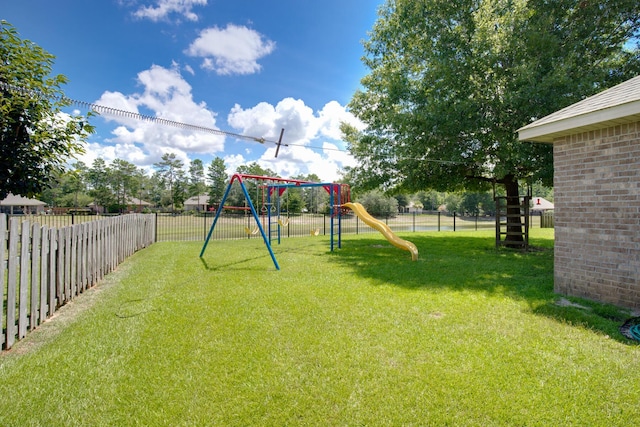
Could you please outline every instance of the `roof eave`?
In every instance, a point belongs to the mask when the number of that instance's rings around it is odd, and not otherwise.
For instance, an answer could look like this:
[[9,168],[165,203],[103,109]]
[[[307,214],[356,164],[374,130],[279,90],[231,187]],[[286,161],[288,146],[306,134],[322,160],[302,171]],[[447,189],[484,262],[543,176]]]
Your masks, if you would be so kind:
[[555,139],[572,134],[588,131],[600,129],[607,127],[634,122],[640,120],[640,100],[590,112],[583,114],[551,121],[547,121],[543,118],[524,127],[518,130],[519,140],[524,141],[530,141],[548,143],[552,143]]

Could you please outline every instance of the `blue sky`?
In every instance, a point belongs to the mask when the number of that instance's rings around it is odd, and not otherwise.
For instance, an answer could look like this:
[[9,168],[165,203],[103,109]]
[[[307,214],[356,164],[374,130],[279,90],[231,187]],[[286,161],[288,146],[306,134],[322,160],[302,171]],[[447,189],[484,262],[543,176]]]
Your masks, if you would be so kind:
[[54,73],[67,75],[69,82],[63,89],[69,98],[114,108],[234,133],[277,140],[281,127],[285,129],[283,143],[287,144],[275,159],[275,144],[254,142],[105,114],[92,120],[98,131],[90,137],[86,155],[79,158],[90,166],[97,156],[110,162],[115,158],[124,159],[148,170],[166,153],[174,153],[186,163],[199,157],[207,166],[216,155],[224,159],[230,173],[238,166],[255,161],[285,177],[315,172],[324,182],[336,180],[340,168],[357,165],[340,139],[338,127],[342,120],[361,126],[345,107],[367,71],[360,60],[363,54],[362,42],[375,23],[377,7],[385,0],[91,0],[0,0],[0,17],[13,25],[23,39],[31,40],[56,56]]

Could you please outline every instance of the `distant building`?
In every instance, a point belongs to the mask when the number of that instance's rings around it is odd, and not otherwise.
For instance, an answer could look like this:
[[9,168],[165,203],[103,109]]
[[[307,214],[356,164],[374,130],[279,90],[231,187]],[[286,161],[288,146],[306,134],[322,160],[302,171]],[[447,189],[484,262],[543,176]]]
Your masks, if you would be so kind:
[[208,207],[209,195],[205,194],[201,195],[194,196],[188,199],[184,203],[184,210],[187,211],[194,210],[199,212],[206,211]]
[[32,199],[21,196],[17,196],[10,193],[6,198],[0,201],[0,213],[15,214],[35,214],[44,213],[45,209],[46,203],[36,199]]
[[[128,197],[126,206],[124,207],[123,212],[132,213],[140,213],[152,206],[152,204],[143,200],[133,197]],[[104,214],[107,210],[105,206],[98,205],[93,202],[86,206],[98,214]]]
[[532,197],[531,202],[530,212],[536,212],[540,213],[551,210],[554,210],[554,204],[551,202],[541,197]]

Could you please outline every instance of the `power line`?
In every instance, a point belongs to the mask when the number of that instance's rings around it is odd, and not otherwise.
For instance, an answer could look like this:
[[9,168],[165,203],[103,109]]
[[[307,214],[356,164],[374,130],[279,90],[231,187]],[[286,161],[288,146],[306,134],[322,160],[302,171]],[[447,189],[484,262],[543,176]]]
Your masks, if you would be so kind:
[[[37,90],[14,85],[0,81],[0,88],[4,90],[13,92],[37,98],[53,98],[70,105],[75,105],[97,113],[135,119],[183,129],[190,130],[257,142],[262,144],[267,143],[271,143],[276,145],[276,150],[275,157],[277,158],[281,146],[286,147],[300,147],[317,150],[342,152],[349,153],[349,150],[329,147],[321,147],[299,143],[293,143],[283,144],[282,140],[284,129],[281,131],[279,141],[265,139],[264,137],[257,137],[230,132],[204,126],[191,124],[138,113],[78,100],[59,95],[54,95],[48,96]],[[463,162],[443,160],[419,158],[402,158],[396,160],[413,160],[431,163],[452,164],[459,164]]]
[[4,90],[29,96],[36,98],[54,98],[66,104],[73,105],[101,114],[130,118],[143,121],[156,123],[177,128],[208,133],[216,135],[227,136],[239,139],[254,141],[263,144],[267,142],[279,145],[288,146],[287,144],[283,144],[279,141],[268,140],[263,137],[257,137],[230,132],[204,126],[191,124],[138,113],[78,100],[58,95],[47,96],[40,91],[10,84],[0,80],[0,87]]

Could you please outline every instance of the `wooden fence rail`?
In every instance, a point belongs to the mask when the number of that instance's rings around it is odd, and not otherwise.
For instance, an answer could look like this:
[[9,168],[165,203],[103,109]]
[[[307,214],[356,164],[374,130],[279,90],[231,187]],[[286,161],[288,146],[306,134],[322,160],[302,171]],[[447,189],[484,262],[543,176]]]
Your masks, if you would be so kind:
[[152,244],[155,240],[155,219],[154,215],[131,214],[59,228],[51,228],[13,217],[8,220],[6,214],[0,214],[0,277],[2,281],[0,288],[0,341],[2,350],[10,349],[16,341],[21,339],[52,315],[59,308],[87,289],[93,286],[129,256],[135,252]]

